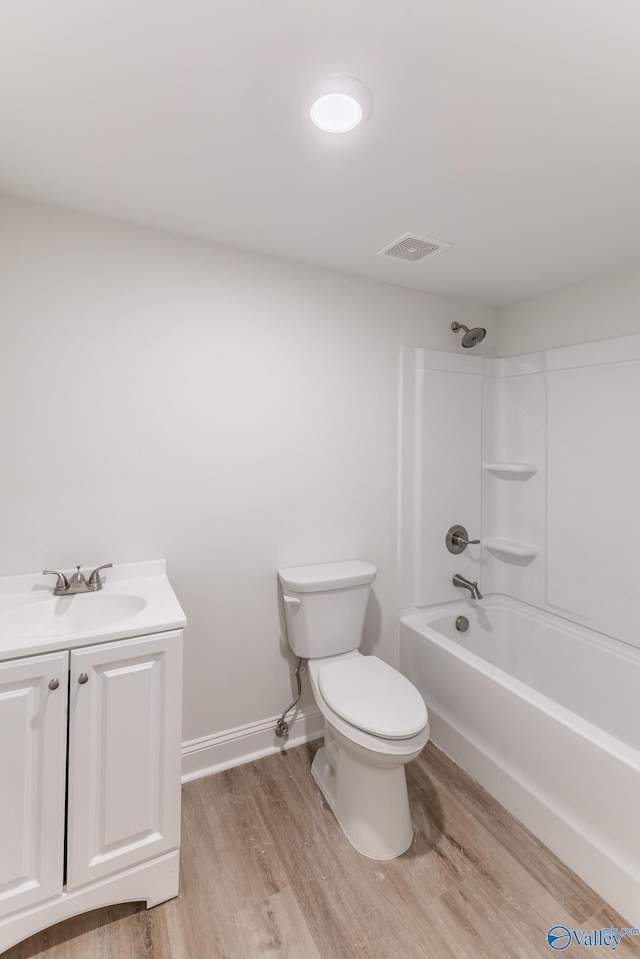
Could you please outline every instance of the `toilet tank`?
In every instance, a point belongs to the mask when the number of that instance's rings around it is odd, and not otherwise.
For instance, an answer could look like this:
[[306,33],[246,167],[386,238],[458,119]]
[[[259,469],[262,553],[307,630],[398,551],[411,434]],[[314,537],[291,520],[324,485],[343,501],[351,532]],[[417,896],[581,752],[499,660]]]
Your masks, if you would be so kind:
[[297,656],[312,659],[335,655],[356,649],[361,645],[366,609],[372,584],[377,572],[376,567],[360,560],[345,561],[280,569],[278,573],[284,602],[289,645]]

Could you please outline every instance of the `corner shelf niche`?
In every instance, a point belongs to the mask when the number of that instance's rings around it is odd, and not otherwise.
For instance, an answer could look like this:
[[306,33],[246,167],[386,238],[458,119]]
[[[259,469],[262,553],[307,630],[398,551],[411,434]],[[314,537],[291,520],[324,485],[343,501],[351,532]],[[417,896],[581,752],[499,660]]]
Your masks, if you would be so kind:
[[483,469],[496,475],[500,475],[506,478],[527,478],[538,472],[538,464],[531,462],[483,462]]
[[492,551],[500,558],[507,560],[512,560],[529,561],[535,558],[539,552],[536,546],[500,538],[492,538],[483,540],[483,545]]

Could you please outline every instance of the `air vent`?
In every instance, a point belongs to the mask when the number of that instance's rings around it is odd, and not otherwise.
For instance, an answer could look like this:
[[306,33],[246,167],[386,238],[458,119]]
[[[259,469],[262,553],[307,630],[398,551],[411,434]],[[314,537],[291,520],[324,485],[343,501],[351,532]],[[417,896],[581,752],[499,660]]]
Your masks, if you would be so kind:
[[389,245],[378,251],[375,255],[402,260],[408,262],[416,262],[435,255],[449,248],[452,244],[413,234],[405,234],[394,241]]

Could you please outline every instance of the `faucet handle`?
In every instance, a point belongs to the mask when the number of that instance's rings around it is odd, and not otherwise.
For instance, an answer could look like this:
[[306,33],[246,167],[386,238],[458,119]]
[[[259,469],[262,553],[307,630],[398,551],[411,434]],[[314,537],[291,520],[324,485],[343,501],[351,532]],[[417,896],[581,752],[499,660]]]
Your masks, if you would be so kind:
[[481,543],[479,539],[470,540],[467,530],[462,525],[454,525],[448,531],[445,538],[447,549],[454,554],[458,554],[464,551],[468,545]]
[[54,575],[58,577],[56,584],[55,589],[66,590],[69,588],[69,582],[66,577],[64,573],[56,570],[43,570],[41,575]]
[[96,590],[102,588],[102,581],[100,575],[100,571],[106,568],[112,568],[114,563],[107,563],[95,568],[90,575],[88,582],[89,587]]

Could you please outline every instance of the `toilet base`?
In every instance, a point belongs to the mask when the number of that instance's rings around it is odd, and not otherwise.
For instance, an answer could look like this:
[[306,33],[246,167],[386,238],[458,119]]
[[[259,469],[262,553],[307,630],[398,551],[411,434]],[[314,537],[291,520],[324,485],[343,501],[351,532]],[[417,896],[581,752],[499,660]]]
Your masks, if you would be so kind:
[[396,858],[409,848],[413,839],[404,764],[388,768],[366,765],[340,747],[332,738],[327,737],[326,746],[319,749],[312,763],[312,775],[350,843],[359,852],[369,858],[382,860]]

